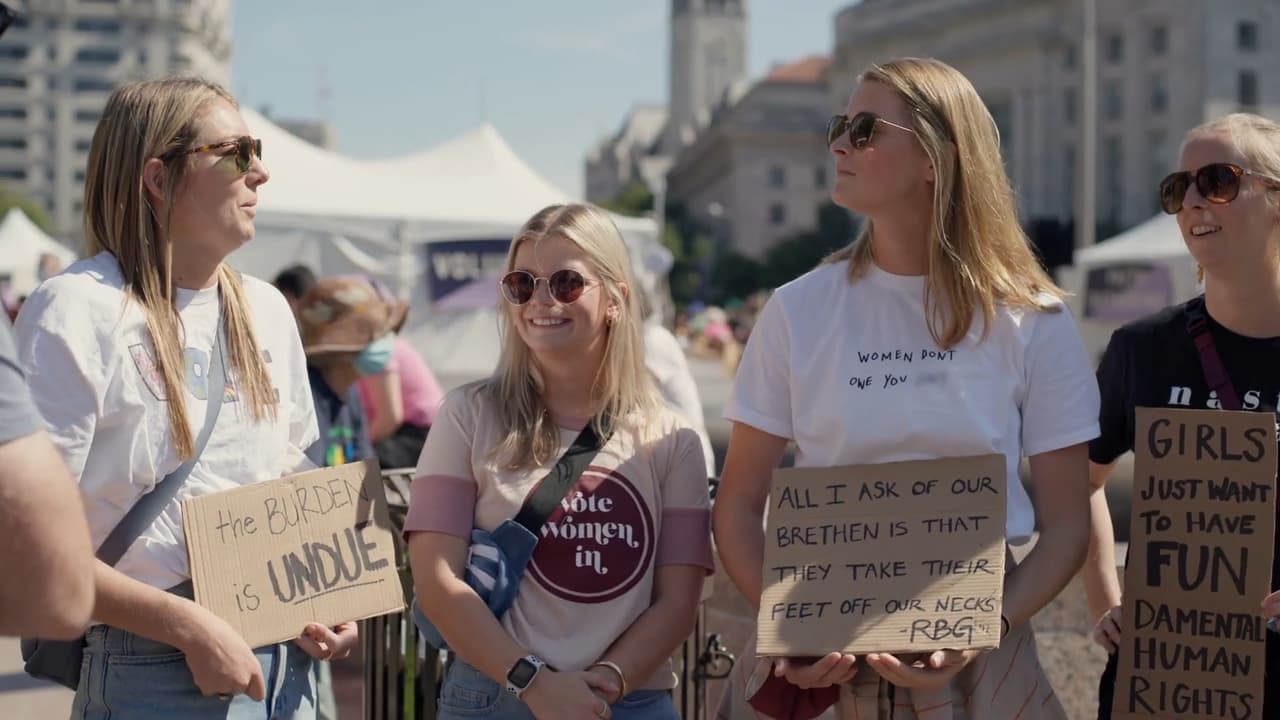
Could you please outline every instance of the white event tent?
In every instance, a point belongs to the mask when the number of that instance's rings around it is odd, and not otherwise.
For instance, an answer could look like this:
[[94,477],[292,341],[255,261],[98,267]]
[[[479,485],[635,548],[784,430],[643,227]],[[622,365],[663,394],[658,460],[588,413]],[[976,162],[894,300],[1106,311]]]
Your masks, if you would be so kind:
[[21,210],[15,207],[8,210],[0,224],[0,278],[6,278],[11,292],[16,296],[29,294],[40,282],[37,271],[40,255],[47,253],[56,256],[64,266],[71,264],[77,258],[74,252],[45,233]]
[[[411,304],[405,334],[437,373],[457,378],[478,377],[491,371],[497,358],[497,279],[510,239],[527,218],[544,206],[574,200],[528,167],[489,124],[482,126],[435,148],[388,160],[358,161],[304,142],[247,107],[241,111],[253,135],[263,140],[264,159],[272,178],[259,192],[255,238],[231,256],[231,263],[243,271],[270,281],[279,270],[296,263],[306,264],[320,276],[357,273],[375,276]],[[670,266],[671,254],[660,244],[654,220],[613,217],[628,243],[634,266],[642,284],[651,291]]]
[[1195,264],[1184,244],[1174,216],[1159,214],[1107,240],[1076,252],[1073,265],[1060,271],[1062,286],[1071,293],[1070,303],[1085,342],[1095,360],[1099,357],[1114,330],[1121,325],[1195,296],[1199,291]]

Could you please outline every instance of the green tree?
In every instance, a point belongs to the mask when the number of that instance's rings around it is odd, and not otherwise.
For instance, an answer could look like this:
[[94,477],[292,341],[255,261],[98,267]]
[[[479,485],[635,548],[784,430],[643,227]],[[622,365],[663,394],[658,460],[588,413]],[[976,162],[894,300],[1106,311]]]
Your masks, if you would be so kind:
[[723,303],[731,299],[742,299],[761,288],[764,269],[760,262],[747,256],[731,251],[723,254],[716,260],[710,279],[712,287],[713,300],[718,303]]
[[639,180],[634,180],[622,189],[614,198],[600,203],[600,207],[619,214],[632,217],[641,217],[651,214],[654,208],[654,197],[647,184]]
[[52,224],[48,215],[44,208],[20,191],[0,183],[0,217],[4,216],[12,208],[20,208],[30,220],[46,233],[52,234]]
[[817,229],[794,234],[781,240],[767,251],[762,266],[761,287],[777,287],[813,269],[830,253],[848,244],[854,236],[855,224],[849,212],[830,202],[818,208]]

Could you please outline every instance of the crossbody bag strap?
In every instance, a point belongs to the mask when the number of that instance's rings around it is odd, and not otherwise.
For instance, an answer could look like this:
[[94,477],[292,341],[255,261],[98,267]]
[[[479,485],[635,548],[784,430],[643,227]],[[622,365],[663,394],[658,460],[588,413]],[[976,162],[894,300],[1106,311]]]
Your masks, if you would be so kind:
[[566,452],[561,457],[548,475],[541,480],[522,506],[515,519],[517,523],[523,526],[536,536],[559,503],[582,475],[609,436],[607,432],[603,441],[599,439],[592,425],[589,421]]
[[106,564],[114,566],[142,532],[152,524],[161,511],[177,493],[205,448],[211,435],[224,400],[226,377],[223,350],[226,329],[219,320],[207,376],[207,398],[204,425],[196,439],[192,457],[166,476],[134,504],[99,547],[97,557]]
[[1228,410],[1240,410],[1242,405],[1218,352],[1209,328],[1208,319],[1204,309],[1203,297],[1192,300],[1186,304],[1187,330],[1193,341],[1197,350],[1204,378],[1209,388],[1217,393],[1222,408]]

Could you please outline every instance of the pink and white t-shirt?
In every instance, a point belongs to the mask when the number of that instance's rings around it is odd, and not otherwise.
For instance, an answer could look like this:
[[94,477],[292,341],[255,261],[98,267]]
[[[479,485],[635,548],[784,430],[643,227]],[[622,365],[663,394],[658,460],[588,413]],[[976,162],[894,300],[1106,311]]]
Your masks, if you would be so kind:
[[[513,606],[500,620],[513,639],[560,670],[580,670],[595,662],[652,603],[655,566],[686,564],[713,569],[708,489],[699,436],[687,423],[665,409],[644,428],[622,422],[546,523]],[[542,466],[509,471],[487,457],[502,437],[497,406],[477,384],[449,392],[429,435],[417,469],[405,531],[439,531],[469,540],[473,526],[490,531],[516,515],[523,502],[577,436],[580,428],[561,429],[561,449]],[[669,664],[636,688],[669,689],[676,683]]]

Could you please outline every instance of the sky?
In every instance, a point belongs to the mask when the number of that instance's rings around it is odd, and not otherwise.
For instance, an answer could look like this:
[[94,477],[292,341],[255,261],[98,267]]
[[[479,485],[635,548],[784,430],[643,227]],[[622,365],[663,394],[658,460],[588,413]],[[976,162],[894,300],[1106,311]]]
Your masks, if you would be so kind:
[[[574,196],[582,196],[584,154],[601,138],[616,131],[630,107],[640,102],[665,102],[667,83],[667,29],[670,0],[364,0],[241,0],[233,3],[232,90],[242,104],[278,118],[323,119],[335,128],[339,153],[359,159],[383,158],[433,147],[488,121],[521,157],[546,178]],[[758,78],[773,65],[833,50],[834,15],[857,0],[748,0],[749,77]]]

